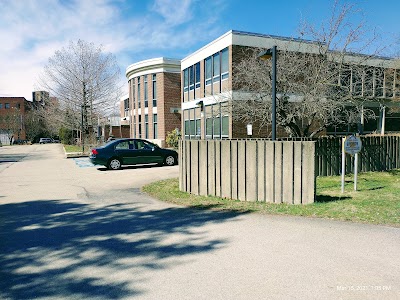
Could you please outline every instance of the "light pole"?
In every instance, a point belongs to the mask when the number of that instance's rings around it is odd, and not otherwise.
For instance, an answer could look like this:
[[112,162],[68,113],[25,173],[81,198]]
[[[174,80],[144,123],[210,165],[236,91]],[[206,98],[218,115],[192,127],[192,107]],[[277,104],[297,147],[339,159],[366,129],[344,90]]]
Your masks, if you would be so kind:
[[267,60],[271,58],[272,58],[272,140],[275,141],[276,139],[276,69],[277,63],[276,58],[277,46],[273,46],[273,47],[265,51],[261,52],[258,56],[261,60]]

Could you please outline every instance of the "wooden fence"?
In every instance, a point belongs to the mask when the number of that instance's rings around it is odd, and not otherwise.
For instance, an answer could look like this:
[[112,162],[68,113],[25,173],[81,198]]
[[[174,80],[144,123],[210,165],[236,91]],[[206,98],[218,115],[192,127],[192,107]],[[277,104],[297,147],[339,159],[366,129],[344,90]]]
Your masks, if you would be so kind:
[[180,190],[199,195],[210,195],[246,201],[256,201],[278,203],[303,204],[313,203],[315,198],[315,142],[309,141],[283,141],[255,140],[181,140],[179,146]]
[[[385,171],[400,168],[400,135],[386,135],[384,136],[360,136],[362,143],[362,149],[359,154],[358,163],[358,168],[359,172],[378,171]],[[315,165],[315,172],[316,176],[329,176],[340,175],[341,171],[341,161],[342,137],[321,137],[316,140]],[[353,157],[346,155],[346,173],[352,173],[354,166]]]

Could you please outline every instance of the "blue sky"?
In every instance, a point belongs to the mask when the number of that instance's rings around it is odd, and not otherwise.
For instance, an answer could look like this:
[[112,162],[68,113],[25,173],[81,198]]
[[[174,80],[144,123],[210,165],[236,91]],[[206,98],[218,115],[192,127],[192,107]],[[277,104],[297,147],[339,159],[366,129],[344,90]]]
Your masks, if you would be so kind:
[[[317,26],[329,17],[333,4],[332,0],[288,0],[284,1],[238,0],[106,0],[0,0],[0,36],[2,43],[0,50],[0,96],[22,96],[30,100],[32,91],[36,89],[37,79],[49,57],[71,41],[80,39],[104,46],[105,52],[112,52],[116,57],[121,69],[121,81],[125,80],[125,70],[127,66],[140,60],[163,56],[173,58],[182,58],[218,37],[231,29],[259,33],[292,37],[297,37],[300,20],[307,20]],[[400,43],[393,44],[400,39],[400,0],[360,0],[347,2],[354,3],[362,12],[362,17],[370,31],[374,28],[383,36],[383,44],[391,45],[385,54],[392,54],[400,51]]]

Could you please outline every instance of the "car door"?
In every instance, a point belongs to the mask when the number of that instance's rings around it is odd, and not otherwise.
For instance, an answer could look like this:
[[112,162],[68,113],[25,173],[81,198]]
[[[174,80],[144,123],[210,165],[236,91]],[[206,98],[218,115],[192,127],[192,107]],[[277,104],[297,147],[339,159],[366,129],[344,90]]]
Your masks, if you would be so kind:
[[122,163],[125,164],[136,164],[138,160],[138,154],[135,148],[134,140],[123,140],[115,146],[115,152],[121,159],[122,157]]
[[158,147],[157,147],[153,144],[144,140],[136,140],[135,143],[135,147],[137,150],[137,156],[139,163],[147,164],[148,163],[161,163],[163,162],[163,158],[160,151]]

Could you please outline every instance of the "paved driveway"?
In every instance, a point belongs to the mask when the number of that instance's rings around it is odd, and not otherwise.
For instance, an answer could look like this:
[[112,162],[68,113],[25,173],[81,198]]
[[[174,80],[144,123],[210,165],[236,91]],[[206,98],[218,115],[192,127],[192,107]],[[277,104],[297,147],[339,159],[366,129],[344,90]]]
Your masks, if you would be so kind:
[[140,188],[144,183],[178,176],[178,167],[127,168],[117,171],[108,171],[69,159],[64,159],[61,145],[50,144],[0,148],[0,299],[399,299],[400,265],[400,230],[395,228],[312,219],[246,214],[222,213],[192,210],[159,202],[141,193]]

